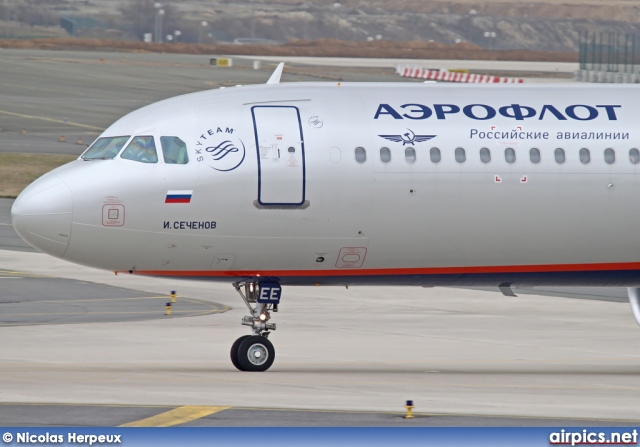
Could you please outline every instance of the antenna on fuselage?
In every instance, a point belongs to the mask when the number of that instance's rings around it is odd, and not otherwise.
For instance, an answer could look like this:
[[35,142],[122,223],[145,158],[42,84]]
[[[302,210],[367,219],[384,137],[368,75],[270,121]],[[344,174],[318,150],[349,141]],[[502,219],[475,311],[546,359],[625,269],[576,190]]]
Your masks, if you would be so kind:
[[280,79],[283,71],[284,66],[284,62],[280,62],[282,63],[279,63],[275,70],[269,79],[266,84],[276,84],[280,83]]

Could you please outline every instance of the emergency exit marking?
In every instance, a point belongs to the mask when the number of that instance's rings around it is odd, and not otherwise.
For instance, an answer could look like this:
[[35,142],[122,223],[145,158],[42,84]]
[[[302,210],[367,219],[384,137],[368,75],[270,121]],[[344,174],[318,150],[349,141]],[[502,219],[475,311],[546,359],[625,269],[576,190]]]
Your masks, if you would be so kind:
[[522,182],[520,183],[527,183],[528,179],[528,178],[526,175],[522,177],[520,181]]
[[494,178],[494,182],[497,183],[501,183],[502,181],[501,177],[497,175],[495,175]]

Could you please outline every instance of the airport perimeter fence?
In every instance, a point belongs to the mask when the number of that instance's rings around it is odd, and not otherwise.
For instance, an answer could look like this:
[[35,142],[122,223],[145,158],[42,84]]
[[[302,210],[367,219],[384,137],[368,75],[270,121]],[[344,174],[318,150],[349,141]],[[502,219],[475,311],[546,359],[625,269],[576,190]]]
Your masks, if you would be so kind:
[[590,32],[586,31],[579,34],[579,69],[576,73],[575,77],[577,81],[608,83],[640,83],[640,41],[635,34],[622,34],[614,32]]

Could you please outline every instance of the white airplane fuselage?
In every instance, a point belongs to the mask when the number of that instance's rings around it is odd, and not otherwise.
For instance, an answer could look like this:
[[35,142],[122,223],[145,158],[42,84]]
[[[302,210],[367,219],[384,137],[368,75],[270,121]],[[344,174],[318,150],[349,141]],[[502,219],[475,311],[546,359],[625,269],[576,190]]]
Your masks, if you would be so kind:
[[[231,282],[267,278],[283,284],[516,285],[637,285],[640,281],[640,209],[636,201],[640,191],[640,167],[634,149],[640,147],[640,90],[634,86],[469,86],[431,84],[295,83],[218,89],[169,99],[143,108],[118,120],[101,137],[153,136],[159,159],[153,164],[121,158],[122,151],[111,159],[76,160],[45,175],[23,191],[13,207],[14,225],[22,237],[41,251],[77,263],[114,271],[158,276],[189,277]],[[162,156],[160,137],[177,137],[187,145],[188,164],[165,163]]]

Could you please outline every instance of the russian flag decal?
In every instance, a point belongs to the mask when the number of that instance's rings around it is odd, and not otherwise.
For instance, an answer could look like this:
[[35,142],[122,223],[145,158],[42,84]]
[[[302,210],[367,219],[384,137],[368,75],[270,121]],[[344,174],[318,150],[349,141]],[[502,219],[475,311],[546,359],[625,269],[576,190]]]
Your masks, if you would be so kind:
[[165,203],[190,203],[192,196],[193,190],[169,190],[167,193]]

